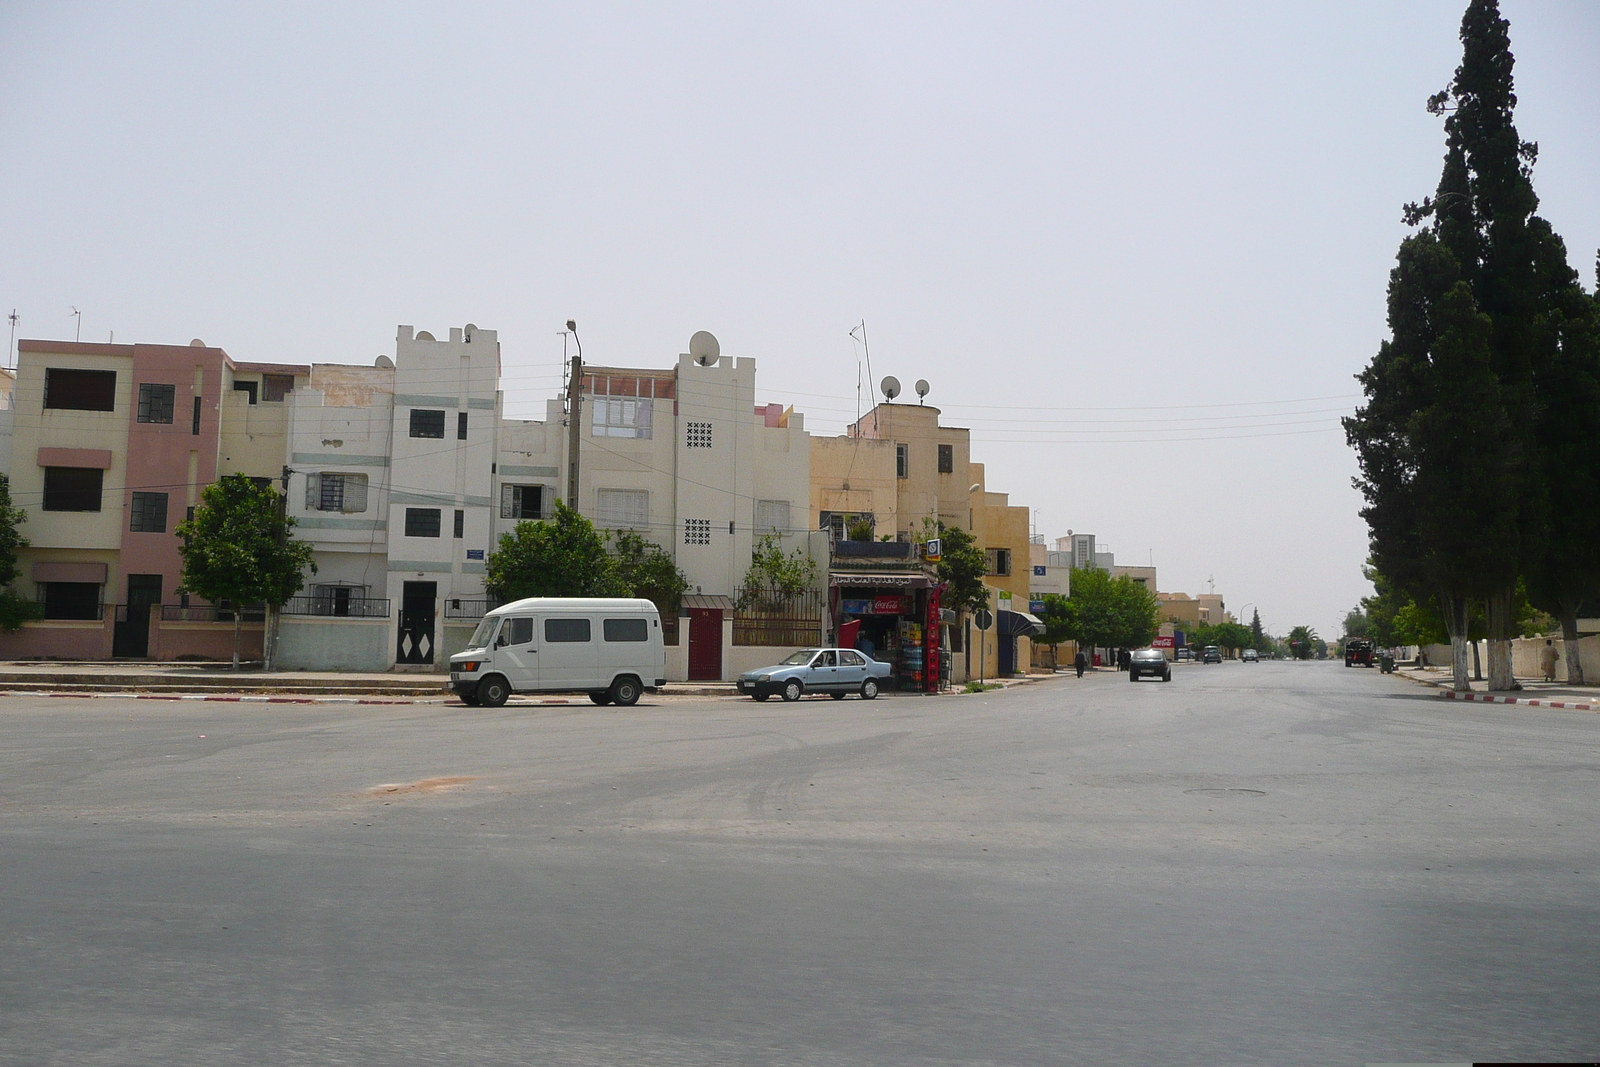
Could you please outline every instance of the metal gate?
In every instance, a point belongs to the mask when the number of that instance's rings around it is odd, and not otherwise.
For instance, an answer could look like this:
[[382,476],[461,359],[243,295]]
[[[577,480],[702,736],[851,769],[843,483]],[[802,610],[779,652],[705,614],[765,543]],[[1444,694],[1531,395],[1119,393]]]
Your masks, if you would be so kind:
[[407,581],[403,585],[403,596],[399,619],[399,629],[396,661],[403,664],[432,664],[434,660],[436,601],[436,583]]
[[720,680],[722,675],[723,610],[719,608],[689,608],[689,620],[688,678],[692,681],[709,681]]
[[161,602],[163,578],[162,574],[128,574],[127,603],[118,607],[113,635],[113,657],[147,658],[149,654],[150,607]]

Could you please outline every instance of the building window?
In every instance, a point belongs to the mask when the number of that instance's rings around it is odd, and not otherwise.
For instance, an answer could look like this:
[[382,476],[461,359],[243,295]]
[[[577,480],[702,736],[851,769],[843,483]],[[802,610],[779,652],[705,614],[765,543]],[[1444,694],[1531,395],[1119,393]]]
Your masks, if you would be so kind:
[[173,424],[174,420],[175,394],[175,386],[167,384],[140,383],[139,390],[137,421],[143,423]]
[[129,532],[166,533],[167,493],[134,491],[131,496]]
[[43,511],[58,511],[97,512],[101,510],[102,487],[104,471],[96,468],[46,467],[44,480]]
[[43,408],[47,409],[70,410],[111,411],[115,409],[116,372],[57,368],[46,368]]
[[757,500],[755,508],[755,531],[758,536],[774,532],[786,532],[790,530],[790,502],[783,500]]
[[945,474],[953,473],[954,465],[952,444],[938,444],[938,473]]
[[458,412],[457,425],[457,440],[467,440],[468,432],[468,412]]
[[617,437],[641,439],[650,439],[652,435],[652,421],[653,407],[651,399],[596,397],[592,401],[592,435],[599,437]]
[[711,521],[707,519],[699,519],[685,518],[684,523],[684,545],[709,545],[711,541],[710,536]]
[[315,586],[311,614],[321,616],[349,617],[352,612],[352,603],[358,613],[365,614],[366,587],[359,586],[323,584]]
[[232,390],[248,394],[248,404],[253,406],[257,404],[258,400],[258,395],[259,383],[255,381],[235,381]]
[[439,538],[441,531],[441,509],[417,508],[407,508],[405,518],[405,536]]
[[307,476],[307,491],[306,510],[333,511],[344,513],[361,513],[367,510],[368,475],[330,473],[312,473]]
[[453,538],[461,540],[464,536],[464,509],[456,509],[454,513],[453,534]]
[[445,412],[441,410],[430,410],[414,409],[410,411],[409,436],[413,438],[443,439],[445,435]]
[[288,393],[292,392],[294,379],[292,375],[273,374],[265,374],[262,379],[261,392],[261,400],[268,402],[284,402]]
[[41,599],[45,619],[92,620],[102,619],[103,607],[101,601],[101,585],[94,583],[46,582],[41,584]]
[[896,443],[896,460],[897,478],[907,478],[909,473],[909,445],[901,443]]
[[692,422],[686,422],[686,446],[690,448],[712,448],[713,424],[708,422]]
[[197,395],[193,399],[192,430],[192,435],[198,436],[201,432],[202,408],[202,397]]
[[875,513],[850,513],[825,511],[820,513],[819,529],[830,531],[834,541],[845,540],[852,527],[864,526],[868,532],[875,530]]
[[1009,549],[999,548],[990,548],[985,550],[987,559],[987,574],[993,576],[1007,576],[1011,574],[1011,553]]
[[545,618],[544,623],[544,639],[546,643],[588,643],[591,639],[591,627],[589,618]]
[[501,518],[538,519],[543,517],[542,513],[543,485],[521,485],[503,484],[501,496]]
[[649,526],[649,492],[643,490],[599,489],[597,493],[597,521],[599,525],[616,528],[643,529]]

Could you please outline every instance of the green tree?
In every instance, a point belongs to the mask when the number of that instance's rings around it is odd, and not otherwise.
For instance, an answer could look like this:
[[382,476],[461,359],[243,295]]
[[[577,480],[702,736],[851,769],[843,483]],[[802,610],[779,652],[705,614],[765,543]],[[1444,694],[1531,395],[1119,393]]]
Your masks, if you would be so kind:
[[18,551],[30,545],[17,527],[26,520],[26,513],[12,503],[9,492],[9,477],[0,474],[0,631],[15,632],[26,621],[42,617],[42,612],[37,604],[21,597],[10,587],[19,575]]
[[1271,642],[1265,633],[1259,615],[1259,609],[1254,609],[1250,628],[1251,636],[1250,647],[1263,654],[1270,653],[1271,649]]
[[1073,569],[1070,576],[1070,601],[1075,620],[1075,638],[1087,647],[1136,648],[1148,645],[1159,629],[1158,602],[1154,594],[1127,575],[1114,578],[1107,572],[1094,568]]
[[802,546],[786,554],[783,550],[782,536],[769,534],[758,539],[752,548],[752,559],[744,577],[740,608],[762,601],[782,603],[818,586],[820,579],[819,567]]
[[941,521],[937,527],[941,545],[941,557],[935,568],[940,581],[949,584],[941,602],[953,610],[970,613],[989,606],[989,592],[983,581],[988,569],[987,557],[969,532],[958,526],[948,526]]
[[489,594],[504,603],[529,597],[615,597],[632,595],[617,560],[606,549],[605,540],[586,517],[559,501],[550,520],[519,522],[513,530],[501,536],[498,548],[487,556],[485,588]]
[[615,539],[615,556],[618,575],[622,583],[634,596],[649,599],[664,618],[676,618],[688,585],[686,577],[666,552],[658,545],[646,540],[633,530],[619,532]]
[[1358,607],[1347,612],[1343,624],[1343,639],[1368,637],[1371,624],[1365,612]]
[[197,594],[214,604],[234,606],[233,670],[239,670],[242,607],[261,602],[277,610],[300,589],[306,572],[317,573],[310,544],[292,538],[296,522],[281,506],[282,495],[268,484],[260,484],[241,474],[227,475],[203,490],[193,518],[177,524],[175,531],[183,540],[179,550],[182,558],[181,591]]
[[1325,651],[1325,645],[1318,636],[1314,628],[1301,625],[1291,629],[1286,639],[1292,656],[1296,659],[1303,660],[1310,659],[1317,651],[1320,644]]
[[1044,598],[1044,608],[1039,617],[1046,630],[1038,639],[1041,643],[1049,645],[1052,651],[1052,667],[1058,666],[1057,651],[1059,643],[1074,639],[1077,629],[1077,618],[1075,609],[1070,597],[1047,593]]

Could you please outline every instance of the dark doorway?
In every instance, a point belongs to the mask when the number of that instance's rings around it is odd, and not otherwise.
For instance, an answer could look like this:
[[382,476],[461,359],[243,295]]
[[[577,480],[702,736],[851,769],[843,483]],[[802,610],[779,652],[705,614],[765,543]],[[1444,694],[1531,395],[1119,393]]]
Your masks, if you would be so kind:
[[126,604],[118,608],[113,637],[113,657],[146,658],[149,654],[149,630],[151,606],[161,603],[163,576],[159,574],[129,574]]
[[717,608],[690,608],[688,663],[688,676],[690,681],[712,681],[721,679],[722,665],[723,611]]
[[397,662],[404,664],[432,664],[434,660],[436,593],[436,583],[406,581],[403,586],[403,596],[400,614]]
[[1016,662],[1017,656],[1016,637],[1007,635],[1001,635],[997,637],[998,643],[998,672],[1000,677],[1010,677],[1016,673]]

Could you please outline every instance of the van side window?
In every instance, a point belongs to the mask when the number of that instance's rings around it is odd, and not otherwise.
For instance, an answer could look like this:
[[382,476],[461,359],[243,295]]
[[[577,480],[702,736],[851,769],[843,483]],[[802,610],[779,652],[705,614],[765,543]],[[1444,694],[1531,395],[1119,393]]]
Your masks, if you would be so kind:
[[649,628],[645,618],[628,618],[626,619],[604,619],[602,625],[603,637],[606,642],[647,642]]
[[533,619],[529,617],[513,617],[505,620],[497,644],[501,647],[512,645],[521,645],[531,643],[533,639]]
[[546,618],[544,622],[544,638],[547,643],[582,643],[591,641],[591,631],[590,620],[586,618]]

